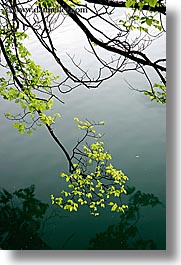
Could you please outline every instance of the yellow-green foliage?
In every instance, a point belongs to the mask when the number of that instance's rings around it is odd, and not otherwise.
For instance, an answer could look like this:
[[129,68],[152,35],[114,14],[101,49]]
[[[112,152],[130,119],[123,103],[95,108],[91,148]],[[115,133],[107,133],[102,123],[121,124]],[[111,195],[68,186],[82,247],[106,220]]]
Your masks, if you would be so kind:
[[139,9],[142,10],[143,6],[146,5],[151,6],[149,7],[154,7],[158,5],[159,5],[159,0],[127,0],[126,3],[126,7],[134,7],[136,3],[138,3]]
[[77,0],[70,1],[68,0],[64,0],[64,2],[66,2],[69,6],[74,7],[77,5],[75,4],[81,4],[81,1]]
[[[142,32],[151,33],[150,30],[154,29],[152,28],[159,30],[157,31],[162,31],[163,27],[162,22],[158,19],[158,15],[157,12],[151,12],[151,9],[156,7],[160,5],[159,0],[127,0],[126,3],[126,7],[129,8],[134,8],[136,4],[137,6],[137,7],[136,11],[132,14],[128,13],[126,19],[127,20],[122,20],[122,19],[119,21],[122,26],[128,30],[133,30]],[[144,7],[145,5],[150,12],[146,13],[143,13],[142,11]]]
[[[14,35],[8,33],[8,29],[0,29],[0,37],[4,39],[4,44],[6,53],[9,59],[11,64],[15,71],[15,73],[13,76],[12,71],[6,73],[10,78],[0,77],[0,95],[6,100],[13,101],[21,107],[25,117],[29,116],[32,120],[32,124],[40,126],[44,124],[50,125],[54,123],[55,117],[60,117],[60,114],[57,113],[52,116],[46,114],[47,111],[51,110],[54,103],[51,94],[48,93],[52,85],[52,82],[58,78],[58,76],[54,76],[49,70],[43,70],[40,65],[37,65],[30,57],[31,54],[29,52],[23,44],[23,40],[28,36],[23,32],[15,32]],[[5,113],[8,118],[16,120],[14,127],[22,134],[26,132],[31,135],[33,126],[28,123],[24,122],[24,120],[10,113]],[[44,96],[43,98],[39,98],[36,91],[42,91]]]
[[39,0],[35,3],[38,5],[41,5],[43,7],[47,7],[54,8],[58,6],[59,5],[57,1],[58,0]]
[[[77,164],[74,164],[74,170],[71,174],[61,173],[61,177],[67,182],[67,190],[61,190],[61,197],[54,197],[54,195],[51,195],[52,204],[58,204],[62,209],[70,211],[77,211],[80,206],[86,205],[90,209],[90,213],[95,216],[100,215],[100,209],[109,206],[112,211],[120,212],[124,212],[124,209],[128,207],[121,202],[121,197],[122,193],[126,194],[125,186],[124,186],[128,178],[121,170],[117,170],[110,162],[112,158],[110,154],[104,150],[104,142],[100,141],[99,142],[100,134],[96,135],[96,131],[93,125],[89,121],[83,122],[77,118],[73,119],[78,122],[78,126],[81,130],[85,130],[87,135],[95,137],[95,142],[88,144],[83,144],[82,149],[83,147],[81,158]],[[103,124],[103,122],[100,122],[99,125]]]
[[162,84],[155,83],[152,88],[151,88],[147,91],[144,92],[144,94],[149,96],[151,101],[155,100],[159,103],[164,104],[166,104],[166,86]]
[[[58,2],[56,1],[58,0],[40,0],[36,2],[38,3],[36,4],[40,4],[42,6],[51,7],[49,8],[54,8],[58,6],[60,6]],[[75,4],[81,4],[81,1],[79,0],[71,0],[73,1],[68,0],[64,0],[64,2],[68,4],[69,6],[74,7],[77,5]]]

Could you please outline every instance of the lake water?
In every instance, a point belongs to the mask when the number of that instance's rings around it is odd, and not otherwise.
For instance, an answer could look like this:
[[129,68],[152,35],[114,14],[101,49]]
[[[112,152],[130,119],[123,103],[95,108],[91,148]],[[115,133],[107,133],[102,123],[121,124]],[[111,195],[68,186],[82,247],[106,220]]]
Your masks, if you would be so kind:
[[[113,156],[112,162],[116,168],[122,169],[129,178],[129,185],[145,193],[151,193],[158,197],[163,205],[143,207],[140,212],[140,220],[137,225],[141,239],[154,241],[158,249],[165,249],[166,244],[165,195],[166,190],[165,125],[165,119],[166,111],[165,106],[152,102],[144,95],[129,89],[123,78],[128,80],[137,87],[144,89],[147,84],[143,79],[138,78],[136,73],[129,73],[122,75],[117,75],[104,83],[97,89],[88,90],[82,87],[60,96],[65,104],[55,103],[56,111],[60,111],[62,118],[55,124],[55,132],[69,151],[80,136],[80,132],[72,118],[78,117],[82,120],[87,119],[94,121],[105,121],[104,127],[100,130],[105,133],[104,140],[105,146]],[[3,113],[14,111],[16,107],[8,102],[1,100],[0,109],[0,137],[1,141],[0,156],[0,186],[11,192],[34,184],[36,197],[50,205],[46,217],[50,216],[52,211],[56,211],[59,216],[49,218],[45,223],[41,237],[46,244],[52,249],[88,249],[90,240],[95,237],[96,233],[103,232],[111,225],[117,225],[120,221],[120,214],[104,210],[99,217],[92,217],[87,209],[82,209],[76,213],[68,213],[56,207],[51,206],[50,199],[50,193],[59,196],[61,190],[64,185],[60,176],[60,172],[67,171],[67,161],[49,135],[45,128],[40,128],[33,136],[19,135],[17,131],[12,128],[12,123],[4,118]],[[80,30],[68,21],[54,36],[56,45],[59,49],[59,53],[62,59],[68,64],[70,63],[65,52],[84,58],[82,64],[93,73],[97,70],[94,60],[91,56],[85,58],[86,51],[84,49],[86,42]],[[34,38],[30,38],[28,45],[36,62],[53,71],[57,74],[63,75],[62,70],[54,64],[53,60],[39,45]],[[165,40],[159,40],[149,52],[153,57],[159,52],[161,58],[165,53]],[[109,237],[103,240],[109,241]]]

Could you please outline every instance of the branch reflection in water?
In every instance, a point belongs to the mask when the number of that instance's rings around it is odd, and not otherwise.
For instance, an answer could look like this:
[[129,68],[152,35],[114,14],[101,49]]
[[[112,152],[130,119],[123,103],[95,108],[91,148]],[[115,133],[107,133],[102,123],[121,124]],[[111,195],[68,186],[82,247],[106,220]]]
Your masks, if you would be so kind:
[[49,219],[55,216],[55,212],[51,214],[46,217],[45,216],[49,207],[49,205],[40,201],[40,200],[35,197],[35,187],[36,186],[32,185],[26,188],[17,190],[12,193],[4,189],[0,189],[0,248],[10,250],[36,250],[51,249],[51,247],[42,239],[44,227]]
[[156,243],[152,239],[146,240],[143,239],[139,230],[139,222],[142,217],[140,213],[142,208],[148,206],[154,207],[155,206],[160,205],[164,206],[154,194],[147,194],[140,191],[136,191],[134,187],[133,188],[127,187],[127,193],[129,197],[128,209],[124,210],[126,212],[121,214],[119,223],[115,225],[111,225],[103,232],[97,233],[95,238],[91,239],[89,243],[89,249],[94,250],[126,250],[152,250],[157,249]]
[[[43,239],[43,233],[46,229],[45,227],[54,225],[55,217],[57,217],[57,212],[52,212],[51,214],[47,214],[47,209],[52,207],[47,204],[42,202],[35,197],[35,186],[31,185],[30,187],[17,190],[11,193],[4,189],[0,190],[0,248],[10,250],[41,250],[52,249],[51,245]],[[156,243],[152,239],[148,240],[143,239],[139,230],[138,225],[142,217],[140,213],[143,207],[151,206],[153,207],[158,205],[163,206],[157,197],[153,194],[144,193],[135,189],[135,188],[126,187],[129,200],[129,207],[120,217],[120,221],[118,224],[109,226],[104,232],[97,233],[95,238],[90,240],[88,249],[96,250],[103,249],[125,250],[129,249],[136,250],[157,249]],[[75,234],[71,234],[60,247],[60,249],[66,249],[67,244]],[[58,214],[60,218],[66,217]]]

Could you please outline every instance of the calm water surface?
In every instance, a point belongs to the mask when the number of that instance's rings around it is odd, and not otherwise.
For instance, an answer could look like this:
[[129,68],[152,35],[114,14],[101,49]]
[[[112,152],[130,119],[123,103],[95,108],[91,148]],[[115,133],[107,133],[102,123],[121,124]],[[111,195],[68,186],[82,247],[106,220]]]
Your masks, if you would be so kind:
[[[80,134],[73,119],[75,117],[98,121],[105,120],[105,127],[100,129],[105,132],[104,140],[105,146],[113,156],[113,163],[115,167],[123,170],[129,177],[129,184],[146,193],[153,193],[165,204],[165,106],[152,102],[142,94],[129,90],[123,78],[129,79],[137,87],[143,89],[147,84],[134,73],[130,74],[118,75],[106,82],[98,89],[88,90],[84,88],[77,89],[68,94],[61,96],[65,104],[56,104],[57,111],[61,112],[62,118],[55,124],[55,131],[69,151],[73,147]],[[67,171],[67,162],[65,158],[48,134],[45,128],[40,128],[32,137],[18,134],[16,130],[12,129],[12,124],[4,118],[3,113],[14,111],[16,106],[1,100],[0,107],[0,137],[1,141],[0,156],[0,186],[11,192],[18,189],[27,187],[34,184],[36,197],[50,206],[47,212],[47,217],[51,215],[50,194],[59,195],[64,184],[59,176],[61,171]],[[77,213],[67,213],[55,207],[59,216],[49,218],[45,223],[41,236],[44,242],[52,249],[87,249],[91,238],[95,237],[96,233],[105,231],[109,225],[117,225],[120,221],[119,214],[104,210],[98,218],[90,216],[88,209],[82,209]],[[145,207],[141,210],[141,217],[138,225],[142,240],[153,240],[158,249],[165,249],[165,207],[163,206]],[[86,44],[80,31],[68,21],[55,36],[56,45],[61,47],[60,54],[67,64],[70,63],[64,51],[82,58],[87,54],[84,48]],[[62,71],[56,66],[52,60],[34,39],[30,39],[28,44],[36,61],[57,74],[63,75]],[[94,58],[88,58],[81,63],[94,74],[95,70]],[[158,50],[164,55],[165,49],[164,41],[156,44],[157,49],[149,52],[154,56]]]

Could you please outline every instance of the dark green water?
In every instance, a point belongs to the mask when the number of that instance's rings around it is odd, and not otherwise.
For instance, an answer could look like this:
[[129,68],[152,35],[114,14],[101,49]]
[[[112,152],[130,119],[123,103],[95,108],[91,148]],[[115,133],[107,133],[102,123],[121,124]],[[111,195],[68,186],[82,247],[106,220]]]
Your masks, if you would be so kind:
[[[105,132],[104,140],[105,146],[113,156],[113,163],[116,168],[121,169],[129,176],[129,185],[145,193],[151,193],[158,197],[163,205],[140,207],[140,219],[136,225],[139,232],[129,230],[129,235],[126,239],[129,247],[131,242],[135,239],[143,240],[137,248],[148,248],[147,240],[151,240],[152,248],[165,249],[166,245],[165,222],[165,184],[166,180],[165,163],[165,106],[152,102],[142,94],[129,90],[123,78],[131,80],[133,84],[141,89],[147,84],[134,73],[130,75],[118,75],[105,83],[98,89],[90,90],[80,88],[62,97],[66,104],[56,104],[57,111],[61,113],[62,117],[55,126],[55,131],[69,151],[81,135],[76,126],[73,117],[98,121],[105,120],[105,126],[101,130]],[[33,242],[34,248],[69,249],[89,249],[90,245],[90,240],[96,237],[96,233],[103,232],[102,236],[98,236],[91,247],[104,249],[109,248],[124,249],[126,244],[122,244],[121,233],[127,225],[119,226],[121,219],[119,214],[104,210],[99,217],[92,217],[87,209],[82,209],[75,213],[68,213],[56,207],[52,207],[50,203],[50,194],[59,195],[61,190],[64,186],[59,172],[67,170],[67,162],[65,158],[48,134],[45,128],[40,128],[32,137],[18,134],[12,127],[11,122],[5,119],[2,113],[14,111],[15,106],[1,100],[0,109],[0,145],[0,186],[11,192],[35,184],[35,197],[42,202],[50,204],[43,219],[47,219],[39,235],[33,240],[39,243]],[[81,46],[82,35],[69,25],[62,30],[66,40],[67,30],[73,32],[71,45],[67,46],[69,42],[64,41],[55,36],[56,42],[61,44],[68,52],[83,56],[84,52]],[[45,61],[45,54],[32,39],[30,43],[30,48],[37,62],[59,73],[59,69],[55,67],[51,58]],[[14,231],[19,234],[22,244],[21,248],[33,248],[31,244],[27,247],[27,241],[32,241],[20,235],[22,230],[17,228],[22,225],[14,223]],[[83,63],[93,72],[95,67],[93,60],[90,58]],[[165,54],[165,44],[163,40],[158,45],[160,53]],[[159,51],[153,49],[152,54]],[[112,228],[105,232],[111,224]],[[8,222],[8,216],[3,222]],[[16,248],[16,243],[10,247]],[[67,56],[63,52],[61,57]],[[30,221],[30,226],[34,225]],[[116,238],[114,232],[118,235]]]

